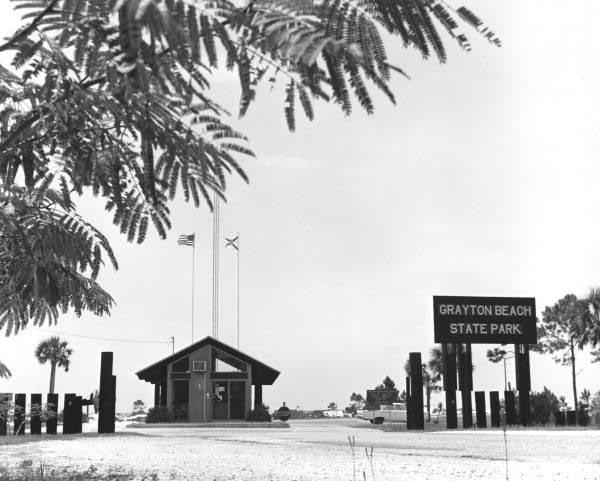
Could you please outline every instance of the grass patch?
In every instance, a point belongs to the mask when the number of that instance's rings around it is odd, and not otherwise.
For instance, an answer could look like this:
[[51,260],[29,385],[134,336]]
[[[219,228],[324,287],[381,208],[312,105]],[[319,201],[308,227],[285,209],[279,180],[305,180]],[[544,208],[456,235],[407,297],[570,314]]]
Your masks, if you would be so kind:
[[21,465],[9,468],[0,466],[0,481],[131,481],[135,480],[142,481],[155,481],[159,479],[157,474],[152,474],[143,476],[137,475],[130,471],[123,470],[101,471],[94,465],[85,470],[63,467],[51,467],[43,463],[36,464],[31,460],[24,460]]

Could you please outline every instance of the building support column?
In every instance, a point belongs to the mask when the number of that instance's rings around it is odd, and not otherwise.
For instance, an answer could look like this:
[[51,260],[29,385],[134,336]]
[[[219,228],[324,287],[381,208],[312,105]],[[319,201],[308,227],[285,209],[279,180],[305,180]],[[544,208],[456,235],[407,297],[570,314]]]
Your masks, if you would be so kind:
[[168,381],[168,377],[167,366],[165,365],[161,368],[160,395],[160,406],[167,406],[167,397]]
[[262,385],[257,383],[254,387],[254,409],[258,409],[261,406],[262,402]]
[[155,384],[154,385],[154,407],[158,407],[160,404],[160,385],[161,384],[157,383]]

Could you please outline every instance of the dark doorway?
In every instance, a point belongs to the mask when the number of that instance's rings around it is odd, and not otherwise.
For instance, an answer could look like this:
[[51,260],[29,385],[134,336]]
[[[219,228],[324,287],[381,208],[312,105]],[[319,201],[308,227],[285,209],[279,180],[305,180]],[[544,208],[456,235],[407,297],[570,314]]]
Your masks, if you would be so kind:
[[173,380],[173,415],[176,420],[188,420],[189,389],[189,380]]
[[230,384],[230,419],[245,419],[245,382],[233,381]]
[[213,419],[218,420],[228,420],[228,401],[229,397],[228,382],[217,382],[213,383]]

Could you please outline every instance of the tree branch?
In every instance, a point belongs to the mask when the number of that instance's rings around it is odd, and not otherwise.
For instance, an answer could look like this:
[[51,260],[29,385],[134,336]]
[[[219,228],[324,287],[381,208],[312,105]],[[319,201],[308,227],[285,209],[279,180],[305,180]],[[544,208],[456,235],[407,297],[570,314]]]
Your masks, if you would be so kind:
[[44,10],[38,14],[28,26],[16,34],[4,44],[0,46],[0,52],[7,50],[13,47],[20,40],[26,37],[34,30],[35,30],[38,24],[43,18],[45,16],[52,11],[58,2],[58,0],[52,0]]

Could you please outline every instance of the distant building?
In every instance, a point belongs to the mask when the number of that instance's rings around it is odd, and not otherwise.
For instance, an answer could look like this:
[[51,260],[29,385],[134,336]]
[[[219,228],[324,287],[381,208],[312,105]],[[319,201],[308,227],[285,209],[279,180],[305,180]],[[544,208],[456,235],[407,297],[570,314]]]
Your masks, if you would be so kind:
[[[137,372],[138,379],[154,384],[154,406],[167,406],[171,411],[175,420],[195,422],[209,422],[223,420],[245,420],[251,408],[262,404],[262,386],[274,384],[280,372],[236,349],[212,337],[207,337]],[[252,394],[255,400],[252,404]]]

